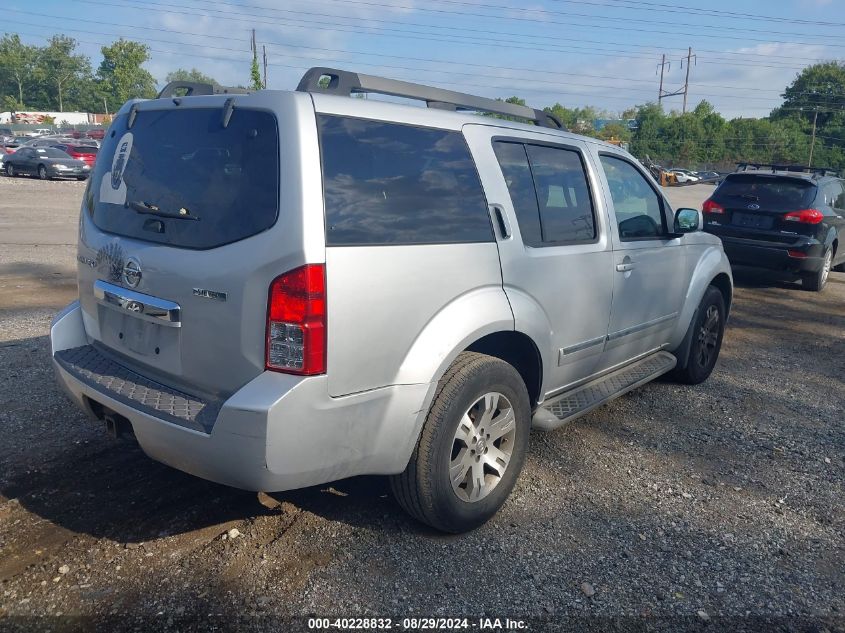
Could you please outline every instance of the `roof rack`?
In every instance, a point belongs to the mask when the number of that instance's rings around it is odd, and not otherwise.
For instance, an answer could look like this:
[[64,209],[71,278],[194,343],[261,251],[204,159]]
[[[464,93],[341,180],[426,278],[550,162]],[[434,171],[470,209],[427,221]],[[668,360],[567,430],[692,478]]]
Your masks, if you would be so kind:
[[763,163],[738,162],[736,171],[741,172],[753,170],[757,171],[766,170],[771,170],[771,172],[783,172],[804,173],[811,174],[815,177],[832,176],[839,176],[838,171],[831,168],[823,167],[811,167],[800,165],[794,165]]
[[297,91],[333,94],[347,96],[357,93],[374,93],[425,101],[428,107],[456,111],[475,111],[492,113],[526,119],[540,126],[556,129],[565,130],[564,126],[555,116],[541,110],[497,100],[436,88],[414,83],[323,67],[313,67],[305,73],[297,87]]
[[[227,87],[204,83],[181,81],[174,81],[167,84],[160,92],[156,98],[169,98],[177,96],[198,96],[220,94],[249,94],[248,90],[241,88]],[[176,95],[176,90],[186,90],[186,95]]]

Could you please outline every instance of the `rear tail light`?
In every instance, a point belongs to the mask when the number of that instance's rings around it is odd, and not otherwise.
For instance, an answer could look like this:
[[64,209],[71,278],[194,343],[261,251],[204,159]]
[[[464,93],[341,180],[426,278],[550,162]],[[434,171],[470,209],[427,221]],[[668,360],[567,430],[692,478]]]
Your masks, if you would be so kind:
[[783,218],[786,221],[803,223],[808,224],[816,224],[821,223],[824,217],[823,213],[815,209],[806,209],[798,211],[791,212],[784,215]]
[[710,199],[708,199],[703,202],[702,209],[704,213],[713,214],[724,214],[726,210],[722,206]]
[[266,328],[266,369],[302,375],[310,375],[326,373],[326,318],[325,269],[323,264],[306,265],[288,272],[275,279],[270,286],[268,302],[268,314]]
[[795,250],[788,250],[787,252],[789,256],[790,257],[800,259],[805,259],[809,256],[806,252]]

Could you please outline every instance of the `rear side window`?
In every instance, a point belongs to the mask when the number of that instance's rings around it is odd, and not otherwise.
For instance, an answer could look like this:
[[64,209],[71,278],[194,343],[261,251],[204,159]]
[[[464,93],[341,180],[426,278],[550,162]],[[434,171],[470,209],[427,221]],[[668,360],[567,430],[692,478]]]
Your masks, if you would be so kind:
[[[223,126],[222,108],[189,108],[138,112],[132,129],[126,129],[127,115],[122,115],[115,120],[100,149],[85,201],[96,225],[106,232],[183,248],[206,249],[241,240],[270,228],[276,221],[278,212],[279,170],[279,136],[275,117],[270,113],[237,107],[233,110],[227,126]],[[167,215],[198,218],[193,220],[174,218]]]
[[592,201],[587,183],[585,170],[578,151],[545,146],[527,145],[526,149],[528,154],[536,190],[543,232],[543,242],[566,242],[591,241],[596,237]]
[[524,244],[531,246],[538,246],[592,241],[596,237],[594,211],[585,169],[579,152],[570,149],[532,144],[523,144],[510,141],[495,141],[494,149],[511,196]]
[[757,204],[764,208],[774,210],[798,210],[810,207],[815,197],[817,186],[811,182],[800,178],[795,178],[754,174],[735,174],[728,176],[714,194],[713,199],[727,206],[741,206],[745,209],[748,204]]
[[492,241],[493,237],[486,201],[475,166],[463,136],[459,132],[336,116],[320,115],[318,120],[321,143],[326,214],[326,241],[329,246],[455,243]]
[[840,181],[832,181],[823,187],[824,200],[824,204],[831,207],[839,209],[843,209],[843,198],[845,198],[842,185]]

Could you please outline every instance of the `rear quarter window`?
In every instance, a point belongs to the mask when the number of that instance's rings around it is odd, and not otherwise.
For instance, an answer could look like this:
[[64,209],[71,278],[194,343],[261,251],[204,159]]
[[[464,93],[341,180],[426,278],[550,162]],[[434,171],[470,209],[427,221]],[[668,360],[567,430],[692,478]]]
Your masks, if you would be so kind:
[[320,135],[325,199],[327,246],[458,243],[492,241],[493,236],[485,198],[476,168],[464,138],[460,132],[339,116],[319,115],[318,122]]

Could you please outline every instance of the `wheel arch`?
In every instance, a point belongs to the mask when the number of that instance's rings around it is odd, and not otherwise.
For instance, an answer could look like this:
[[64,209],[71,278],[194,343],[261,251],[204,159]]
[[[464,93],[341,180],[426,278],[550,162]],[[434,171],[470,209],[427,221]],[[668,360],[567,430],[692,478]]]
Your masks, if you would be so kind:
[[726,318],[730,314],[733,292],[733,285],[731,279],[726,273],[723,272],[716,275],[709,284],[715,286],[721,293],[725,302],[726,314]]
[[521,377],[526,386],[532,408],[537,404],[541,396],[543,380],[543,371],[541,354],[535,342],[527,335],[518,331],[499,331],[482,337],[467,347],[465,351],[472,351],[484,354],[500,359],[514,367]]

